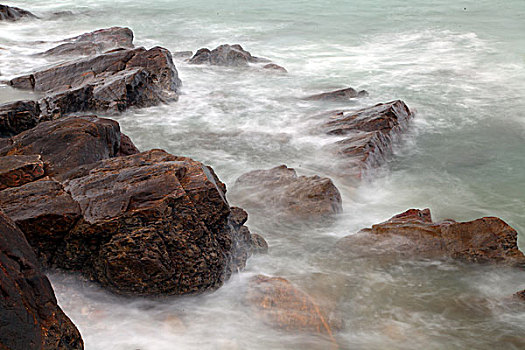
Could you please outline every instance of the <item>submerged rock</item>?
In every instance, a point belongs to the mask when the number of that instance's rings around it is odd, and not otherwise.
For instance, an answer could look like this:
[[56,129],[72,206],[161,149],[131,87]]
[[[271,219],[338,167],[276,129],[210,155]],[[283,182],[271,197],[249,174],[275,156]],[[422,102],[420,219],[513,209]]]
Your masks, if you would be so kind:
[[395,216],[387,221],[362,230],[356,234],[345,237],[338,244],[338,248],[343,252],[353,252],[359,254],[392,254],[409,257],[438,258],[452,258],[470,262],[491,263],[525,266],[525,257],[517,245],[517,232],[502,220],[495,217],[487,217],[467,222],[457,222],[453,220],[447,220],[437,223],[432,221],[429,209],[420,210],[412,209]]
[[525,289],[516,293],[515,292],[515,296],[517,299],[525,302]]
[[20,19],[25,17],[32,18],[37,18],[35,15],[28,11],[17,7],[12,7],[0,4],[0,21],[4,20],[7,21],[16,21]]
[[379,166],[385,161],[392,152],[392,146],[397,136],[407,130],[409,121],[415,116],[404,102],[398,100],[354,111],[337,111],[330,114],[330,120],[321,126],[326,134],[340,136],[344,138],[331,146],[338,154],[344,157],[344,171],[359,176],[367,169]]
[[287,280],[280,277],[272,277],[261,275],[254,277],[249,281],[244,301],[248,305],[252,307],[256,315],[269,325],[277,329],[295,332],[306,332],[328,336],[335,345],[336,343],[325,312],[309,295],[301,291]]
[[[241,208],[230,208],[225,198],[226,187],[217,177],[211,168],[189,158],[175,156],[160,150],[138,153],[135,147],[122,147],[122,135],[117,122],[92,116],[82,117],[67,117],[45,122],[12,138],[10,144],[0,150],[0,156],[21,156],[38,155],[44,162],[45,178],[0,191],[0,206],[19,225],[45,265],[81,272],[114,292],[131,295],[189,294],[218,289],[233,272],[243,268],[252,250],[252,237],[245,225],[247,214]],[[124,153],[132,153],[127,156],[118,156]]]
[[50,49],[42,53],[45,55],[83,55],[85,56],[103,53],[109,50],[114,49],[124,48],[126,49],[133,48],[133,33],[130,28],[116,27],[111,27],[87,33],[71,38],[63,40],[65,42],[58,46]]
[[271,63],[263,66],[263,69],[276,71],[284,73],[287,73],[287,70],[283,67],[273,63]]
[[10,86],[22,89],[28,89],[48,95],[38,102],[41,112],[41,118],[47,118],[79,112],[92,111],[100,111],[119,112],[131,107],[146,107],[169,101],[177,100],[181,82],[169,51],[163,48],[157,47],[148,50],[142,48],[123,50],[119,50],[94,57],[72,61],[28,75],[15,78],[8,82]]
[[23,349],[34,350],[41,349],[48,350],[83,349],[83,342],[79,332],[75,326],[59,307],[49,281],[40,269],[36,257],[23,234],[7,216],[0,212],[0,289],[2,293],[0,300],[0,349]]
[[251,171],[239,177],[235,183],[233,196],[246,208],[257,210],[274,211],[279,214],[306,219],[317,219],[335,214],[342,211],[341,196],[338,190],[330,179],[317,176],[298,176],[295,170],[284,165],[272,169]]
[[358,91],[350,87],[351,88],[347,88],[329,92],[313,95],[305,98],[305,100],[309,100],[334,101],[345,101],[352,98],[364,97],[368,96],[368,92],[364,90]]

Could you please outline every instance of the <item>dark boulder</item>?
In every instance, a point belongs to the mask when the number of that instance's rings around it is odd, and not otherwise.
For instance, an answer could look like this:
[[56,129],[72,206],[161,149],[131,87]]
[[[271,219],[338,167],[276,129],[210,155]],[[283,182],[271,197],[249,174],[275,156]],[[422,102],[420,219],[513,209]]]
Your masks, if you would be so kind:
[[6,156],[0,157],[0,191],[10,187],[18,187],[44,176],[44,164],[40,155],[15,155],[13,156]]
[[348,99],[368,96],[368,92],[364,90],[358,91],[350,87],[351,88],[347,88],[329,92],[313,95],[305,98],[305,100],[324,101],[347,101]]
[[8,103],[0,105],[0,137],[7,137],[12,136],[29,129],[37,125],[39,121],[39,117],[41,113],[39,103],[35,101],[18,101],[16,102]]
[[20,186],[0,191],[0,207],[18,226],[24,233],[28,241],[35,251],[39,259],[44,265],[49,266],[58,246],[62,243],[68,233],[81,217],[80,207],[64,189],[60,183],[50,178],[46,178]]
[[63,40],[63,43],[55,47],[50,49],[43,53],[45,55],[75,55],[88,56],[103,53],[109,50],[123,48],[133,48],[133,33],[130,28],[116,27],[111,27],[87,33],[71,38]]
[[85,111],[100,111],[119,112],[133,106],[138,107],[146,107],[169,101],[177,100],[181,82],[169,51],[163,48],[156,47],[149,50],[142,48],[123,50],[119,50],[94,57],[72,61],[28,75],[15,78],[8,82],[10,86],[22,89],[28,89],[48,95],[39,102],[42,117],[56,116]]
[[13,350],[35,350],[39,349],[50,350],[83,349],[83,342],[78,331],[72,322],[63,312],[58,305],[53,291],[48,279],[41,271],[36,257],[23,234],[7,216],[0,212],[0,289],[2,293],[0,300],[0,349]]
[[344,172],[360,176],[367,169],[379,166],[392,154],[392,146],[398,136],[407,130],[409,122],[413,117],[413,113],[404,102],[397,100],[391,102],[377,105],[372,107],[350,111],[337,111],[329,114],[330,121],[324,123],[322,127],[326,134],[343,137],[331,147],[336,152],[344,157]]
[[10,145],[0,149],[0,156],[27,155],[40,155],[46,164],[46,175],[57,176],[63,174],[79,166],[115,156],[119,153],[121,135],[119,126],[116,121],[90,116],[82,117],[68,117],[41,123],[35,127],[12,138]]
[[268,60],[252,56],[249,52],[245,50],[239,44],[233,45],[223,44],[212,50],[206,49],[208,48],[199,49],[189,61],[190,64],[206,64],[222,66],[249,66],[249,63],[254,63],[269,62]]
[[4,20],[7,21],[16,21],[20,19],[25,17],[30,18],[37,18],[35,15],[28,11],[17,7],[12,7],[0,4],[0,21]]
[[520,291],[516,293],[515,292],[515,296],[518,300],[525,301],[525,290],[521,290],[523,291]]
[[239,177],[236,181],[231,196],[244,207],[248,209],[269,211],[276,214],[303,219],[317,219],[335,214],[342,211],[341,196],[338,190],[330,179],[317,176],[298,176],[294,169],[282,165],[271,169],[251,171]]
[[384,255],[392,254],[401,256],[425,258],[451,258],[470,262],[493,263],[525,266],[525,257],[517,245],[517,232],[502,220],[495,217],[486,217],[467,222],[457,222],[453,220],[448,220],[433,223],[429,209],[420,210],[411,209],[403,213],[395,216],[387,221],[362,230],[356,234],[345,237],[338,244],[338,248],[345,252],[355,253],[359,255],[379,254]]

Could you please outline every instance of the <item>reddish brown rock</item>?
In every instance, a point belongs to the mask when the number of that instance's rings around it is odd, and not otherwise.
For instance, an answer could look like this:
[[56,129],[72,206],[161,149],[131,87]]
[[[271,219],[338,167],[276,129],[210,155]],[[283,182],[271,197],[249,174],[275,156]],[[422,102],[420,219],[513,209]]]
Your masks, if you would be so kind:
[[317,176],[298,176],[294,169],[282,165],[268,170],[257,170],[244,174],[237,179],[232,196],[244,207],[248,209],[274,211],[279,214],[305,219],[317,219],[335,214],[342,211],[341,196],[338,190],[330,179]]
[[34,101],[19,101],[0,105],[0,137],[9,137],[34,127],[38,124],[41,111],[38,102]]
[[278,329],[296,332],[298,331],[324,335],[330,338],[334,345],[337,344],[334,338],[325,313],[309,295],[301,291],[284,278],[259,275],[254,277],[249,281],[247,290],[244,301],[252,307],[258,317],[271,326]]
[[140,153],[139,149],[135,146],[131,139],[126,135],[121,133],[120,146],[117,156],[125,156]]
[[46,174],[52,176],[64,174],[72,169],[84,164],[94,163],[99,160],[115,156],[119,152],[121,135],[119,126],[116,121],[90,116],[82,117],[67,117],[52,121],[39,123],[36,127],[11,138],[11,144],[0,149],[0,156],[31,155],[41,155],[42,159],[47,165]]
[[352,98],[364,97],[368,96],[368,92],[364,90],[358,91],[350,87],[351,88],[347,88],[333,91],[314,95],[305,98],[305,100],[310,100],[319,101],[317,100],[326,101],[345,101]]
[[2,295],[0,299],[0,348],[5,349],[50,350],[83,349],[83,342],[79,333],[75,326],[59,307],[49,281],[41,271],[34,253],[21,232],[9,218],[0,212],[0,288]]
[[28,18],[37,18],[35,15],[28,11],[17,7],[12,7],[0,4],[0,21],[16,21],[20,19],[25,17]]
[[396,137],[407,130],[409,121],[413,118],[413,114],[404,102],[399,100],[354,111],[337,111],[331,114],[330,120],[323,125],[324,130],[327,134],[341,136],[342,140],[338,141],[333,147],[337,153],[345,158],[344,171],[360,176],[365,169],[376,167],[384,163],[392,152],[392,146],[395,141]]
[[50,49],[43,53],[45,55],[81,55],[85,56],[103,53],[111,49],[126,48],[133,48],[133,33],[129,28],[117,27],[111,27],[87,33],[71,38],[63,40],[65,42],[51,49]]
[[495,217],[487,217],[467,222],[457,222],[453,220],[447,220],[437,223],[432,221],[429,209],[420,210],[412,209],[398,215],[383,223],[374,225],[369,229],[362,230],[356,234],[345,237],[337,245],[342,251],[357,252],[361,254],[392,254],[411,257],[438,258],[451,258],[471,262],[494,263],[525,266],[525,257],[517,245],[517,232],[502,220]]
[[163,48],[156,47],[149,50],[142,48],[123,50],[119,50],[89,58],[69,62],[41,71],[13,79],[8,83],[13,87],[23,89],[29,89],[49,95],[39,102],[42,117],[48,118],[54,116],[87,111],[102,111],[119,112],[131,107],[145,107],[171,101],[177,100],[181,82],[169,51]]
[[20,156],[8,156],[0,157],[0,191],[10,187],[17,187],[33,181],[43,176],[44,176],[44,164],[39,155],[22,155]]
[[81,217],[80,207],[64,189],[60,182],[47,178],[32,182],[19,187],[7,189],[0,192],[0,207],[18,226],[24,233],[28,241],[33,248],[41,262],[47,266],[51,266],[58,247],[62,244],[66,236]]

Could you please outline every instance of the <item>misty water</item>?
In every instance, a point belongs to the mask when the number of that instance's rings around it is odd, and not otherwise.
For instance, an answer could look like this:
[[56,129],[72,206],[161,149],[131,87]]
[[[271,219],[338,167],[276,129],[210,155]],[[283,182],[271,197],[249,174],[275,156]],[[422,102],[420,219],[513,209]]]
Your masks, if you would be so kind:
[[[212,166],[229,189],[243,172],[286,164],[302,175],[316,174],[331,177],[343,196],[343,213],[330,222],[294,223],[249,211],[248,227],[268,240],[270,253],[250,258],[246,268],[214,293],[193,297],[156,299],[124,298],[111,294],[73,274],[49,272],[60,305],[78,327],[88,349],[328,349],[331,341],[322,337],[276,330],[261,322],[241,300],[248,279],[257,273],[285,277],[324,304],[336,305],[333,317],[342,320],[342,329],[334,334],[341,349],[525,349],[525,309],[508,304],[510,295],[525,288],[525,272],[514,268],[468,265],[456,262],[410,259],[395,261],[334,255],[333,246],[339,239],[410,208],[431,208],[434,220],[449,218],[464,221],[486,216],[499,216],[519,232],[518,244],[525,250],[525,4],[524,0],[428,1],[416,0],[320,1],[167,1],[62,0],[49,3],[25,0],[6,2],[32,11],[43,19],[0,24],[0,81],[57,63],[52,59],[32,55],[54,46],[53,41],[110,26],[128,26],[135,32],[135,46],[163,46],[174,52],[237,42],[254,55],[268,58],[289,70],[287,74],[248,69],[188,65],[181,59],[174,59],[183,87],[179,102],[112,115],[140,149],[162,148],[176,155],[186,155]],[[396,99],[404,100],[416,114],[409,131],[398,141],[390,161],[358,182],[339,173],[338,168],[342,160],[322,148],[334,140],[316,130],[320,113],[339,108],[358,108]],[[369,91],[369,97],[344,103],[301,101],[301,97],[348,86]],[[0,85],[0,102],[33,97],[29,95]],[[231,205],[242,199],[229,195]]]

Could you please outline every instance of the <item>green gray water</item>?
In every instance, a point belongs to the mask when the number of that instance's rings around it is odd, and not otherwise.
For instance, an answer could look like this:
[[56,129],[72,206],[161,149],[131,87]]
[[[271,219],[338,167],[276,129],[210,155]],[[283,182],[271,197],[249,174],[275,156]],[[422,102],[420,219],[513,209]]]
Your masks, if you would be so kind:
[[[192,66],[175,61],[184,85],[179,103],[128,112],[115,118],[141,149],[163,148],[175,154],[191,156],[213,166],[221,179],[230,187],[239,175],[249,170],[287,164],[304,174],[330,175],[343,194],[344,212],[333,224],[295,226],[250,212],[249,228],[267,237],[271,254],[250,259],[247,269],[213,295],[159,301],[129,300],[111,296],[71,276],[56,274],[51,276],[60,303],[81,330],[88,349],[326,349],[326,339],[277,332],[255,320],[249,309],[239,302],[239,292],[252,274],[261,273],[286,277],[307,291],[340,300],[338,308],[346,327],[335,336],[343,349],[525,349],[525,311],[507,308],[506,297],[525,287],[525,272],[436,261],[405,261],[394,264],[373,260],[349,259],[340,261],[332,256],[331,247],[341,237],[388,218],[408,208],[431,208],[435,219],[469,220],[488,215],[500,216],[520,232],[520,246],[525,248],[525,3],[521,1],[264,1],[92,1],[86,4],[68,0],[57,2],[16,1],[9,4],[27,8],[48,19],[55,11],[72,10],[75,15],[34,22],[0,25],[0,79],[53,63],[30,55],[53,45],[34,41],[55,40],[112,25],[130,26],[135,33],[137,45],[166,47],[173,51],[213,47],[223,43],[239,43],[255,55],[267,57],[289,69],[287,75],[233,69]],[[390,162],[357,185],[335,172],[337,160],[318,150],[329,140],[312,132],[316,113],[340,107],[357,107],[400,98],[418,112],[410,131],[399,143]],[[300,102],[297,97],[347,86],[369,90],[370,98],[341,105]],[[167,315],[178,315],[186,326],[182,329],[164,321]],[[0,89],[2,101],[17,97]]]

